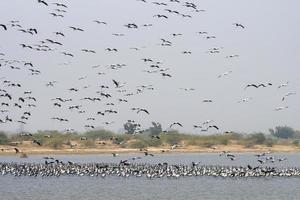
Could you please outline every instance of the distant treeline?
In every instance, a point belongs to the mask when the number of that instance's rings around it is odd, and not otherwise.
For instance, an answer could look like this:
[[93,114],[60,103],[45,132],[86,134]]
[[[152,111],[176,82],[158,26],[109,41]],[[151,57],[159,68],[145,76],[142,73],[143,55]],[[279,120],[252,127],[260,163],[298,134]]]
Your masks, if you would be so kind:
[[33,145],[58,149],[63,148],[90,148],[102,146],[117,146],[123,148],[135,148],[158,147],[177,145],[190,146],[199,146],[209,148],[219,145],[223,145],[238,144],[250,148],[256,145],[264,145],[271,147],[276,144],[287,145],[293,145],[298,146],[300,139],[300,131],[299,131],[287,126],[279,126],[274,129],[269,129],[270,134],[260,133],[243,134],[232,132],[221,134],[206,135],[184,134],[177,131],[172,131],[165,132],[157,130],[157,126],[149,128],[146,132],[133,134],[117,134],[113,132],[105,130],[96,130],[83,133],[71,132],[64,133],[57,131],[39,131],[35,133],[30,133],[8,134],[4,132],[0,132],[0,145],[10,145],[14,146],[25,145]]

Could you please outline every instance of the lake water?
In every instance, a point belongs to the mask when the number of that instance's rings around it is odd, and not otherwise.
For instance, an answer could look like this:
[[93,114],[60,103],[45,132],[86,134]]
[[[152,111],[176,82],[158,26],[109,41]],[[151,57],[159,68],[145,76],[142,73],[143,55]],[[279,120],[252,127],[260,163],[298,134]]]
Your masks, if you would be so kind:
[[[122,200],[148,200],[153,199],[180,200],[184,199],[189,200],[197,200],[201,199],[210,200],[220,199],[225,200],[245,199],[266,200],[279,200],[300,199],[300,178],[242,178],[188,177],[176,179],[170,179],[166,178],[158,179],[148,179],[144,177],[138,178],[132,177],[128,178],[118,177],[81,177],[63,176],[58,178],[52,177],[48,178],[36,177],[24,177],[0,176],[0,200],[50,200],[54,199],[59,200],[85,200],[104,199],[111,200],[115,199]],[[145,157],[141,154],[135,155],[123,155],[116,157],[109,155],[67,155],[53,156],[61,161],[86,162],[117,162],[137,156],[142,156],[141,160],[129,162],[161,163],[159,162],[190,164],[194,161],[209,165],[244,166],[248,164],[252,166],[260,166],[254,154],[235,154],[237,159],[233,161],[218,154],[163,154],[152,157]],[[282,162],[269,163],[270,166],[287,167],[300,167],[300,154],[271,154],[277,158],[287,158],[287,160]],[[0,157],[0,162],[44,162],[41,156],[32,156],[27,159],[21,159],[17,157],[9,156]]]

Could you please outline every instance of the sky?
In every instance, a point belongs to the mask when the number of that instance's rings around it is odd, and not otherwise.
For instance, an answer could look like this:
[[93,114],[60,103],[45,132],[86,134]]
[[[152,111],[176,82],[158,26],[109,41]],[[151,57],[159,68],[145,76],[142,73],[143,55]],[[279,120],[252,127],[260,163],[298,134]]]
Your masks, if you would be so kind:
[[[0,54],[0,83],[0,87],[12,96],[12,101],[5,97],[0,97],[0,103],[9,103],[9,107],[1,105],[0,109],[8,111],[0,113],[0,119],[4,120],[8,116],[13,122],[0,123],[0,130],[14,132],[25,131],[74,129],[81,132],[91,130],[84,125],[90,125],[122,133],[123,124],[132,119],[141,124],[142,129],[146,129],[154,122],[160,122],[165,130],[174,122],[180,122],[184,127],[174,126],[173,128],[185,133],[202,134],[221,133],[225,131],[233,131],[247,133],[262,131],[267,132],[271,127],[287,125],[299,130],[300,108],[300,73],[299,62],[300,44],[299,11],[300,2],[295,0],[282,1],[278,0],[228,0],[224,1],[212,0],[192,1],[200,11],[184,6],[186,1],[180,0],[179,3],[162,0],[156,1],[168,5],[158,5],[149,0],[145,2],[133,0],[94,0],[84,1],[46,0],[48,6],[33,0],[9,0],[1,1],[0,23],[8,26],[7,32],[0,26]],[[39,51],[21,47],[20,44],[33,45],[41,45],[48,38],[64,45],[46,44],[53,50],[49,51]],[[202,125],[207,120],[213,120],[210,125],[217,125],[220,130],[210,129],[206,132],[193,128],[193,125]],[[56,101],[50,100],[59,97],[66,99],[72,98],[72,102],[61,103],[62,107],[53,106]],[[244,88],[249,84],[269,83],[273,86],[256,88],[252,87]],[[23,33],[17,29],[27,29],[36,28],[39,34]],[[165,72],[172,77],[163,77],[161,72],[151,73],[145,72],[167,68]],[[115,110],[117,114],[96,115],[98,111],[103,112],[110,109]],[[23,120],[26,124],[19,123],[25,111],[31,113],[27,120]],[[21,88],[11,87],[5,80],[22,84]],[[80,100],[86,97],[101,98],[99,102]],[[123,87],[116,89],[112,80],[125,83]],[[191,18],[168,12],[164,9],[168,9],[191,16]],[[25,98],[29,96],[35,97],[37,101],[26,99],[24,103],[19,101],[19,97]],[[12,27],[10,20],[18,20],[21,27]],[[137,107],[146,109],[149,114],[132,110]],[[66,118],[70,122],[59,122],[52,117]],[[111,98],[105,98],[96,92],[110,93]],[[146,85],[149,89],[143,89],[141,93],[136,94],[141,85]],[[31,75],[30,68],[42,72],[37,75]],[[121,68],[111,69],[112,64],[124,64]],[[289,92],[297,94],[289,96],[282,102],[282,97]],[[131,23],[138,25],[137,29],[124,26]],[[163,46],[163,39],[171,42],[171,46]],[[119,52],[108,52],[105,48],[116,48]],[[85,31],[73,31],[70,26],[81,28]],[[167,15],[167,19],[154,17],[158,14]],[[94,50],[96,54],[83,52],[82,49]],[[64,17],[52,17],[53,12],[64,15]],[[52,3],[63,3],[68,8],[57,6]],[[217,48],[220,53],[210,53],[212,48]],[[24,62],[31,62],[34,67],[24,66]],[[94,20],[104,21],[108,24],[96,24]],[[66,56],[61,52],[73,53],[74,57]],[[68,108],[75,105],[82,106],[77,110]],[[153,62],[144,62],[142,58],[151,58]],[[53,86],[45,86],[51,81],[57,81]],[[233,23],[241,23],[245,28],[237,27]],[[69,88],[76,88],[79,92],[70,92]],[[65,37],[53,34],[61,31]],[[283,110],[275,111],[277,107],[287,107]],[[217,78],[222,74],[230,71],[230,74]],[[101,85],[109,86],[109,89],[101,89]],[[194,90],[186,91],[180,88],[193,88]],[[33,93],[25,96],[24,91],[30,91]],[[278,86],[287,82],[287,86],[278,88]],[[27,104],[35,104],[37,107],[28,107]],[[22,108],[15,107],[14,103],[20,104]],[[119,102],[118,99],[124,99],[129,102]],[[239,103],[243,98],[250,101]],[[61,9],[67,12],[60,12],[54,9]],[[209,35],[217,38],[206,39]],[[228,58],[231,54],[239,57]],[[182,54],[189,50],[192,54]],[[107,126],[104,122],[114,122]],[[125,34],[116,37],[112,34]],[[25,61],[12,63],[12,60]],[[158,69],[149,66],[158,65]],[[211,99],[211,103],[202,102]],[[115,103],[111,107],[106,103]],[[94,122],[86,118],[95,118]],[[208,32],[201,35],[197,32]],[[153,24],[147,27],[143,24]],[[182,35],[173,36],[174,33]]]

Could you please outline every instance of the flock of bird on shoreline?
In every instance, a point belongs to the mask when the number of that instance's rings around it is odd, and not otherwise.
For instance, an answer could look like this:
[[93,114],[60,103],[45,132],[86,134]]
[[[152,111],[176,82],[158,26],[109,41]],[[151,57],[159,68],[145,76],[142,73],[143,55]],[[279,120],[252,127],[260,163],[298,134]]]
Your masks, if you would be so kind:
[[[45,163],[19,163],[15,162],[7,163],[0,163],[0,175],[10,175],[20,177],[20,176],[41,177],[79,176],[100,177],[108,177],[112,176],[125,177],[144,177],[152,179],[157,178],[169,178],[192,177],[206,176],[230,178],[265,177],[300,177],[300,169],[296,168],[280,168],[264,165],[254,167],[248,164],[246,167],[240,166],[205,165],[204,165],[199,162],[193,162],[189,165],[177,164],[170,164],[166,162],[156,164],[144,163],[135,161],[142,159],[141,157],[133,157],[127,160],[121,160],[120,162],[104,163],[78,163],[70,161],[64,162],[58,159],[51,157],[43,157]],[[266,156],[266,153],[254,155],[260,157]],[[281,162],[287,159],[278,158],[277,161]],[[275,158],[270,156],[266,159],[271,160]],[[226,155],[230,157],[234,156],[230,154]]]

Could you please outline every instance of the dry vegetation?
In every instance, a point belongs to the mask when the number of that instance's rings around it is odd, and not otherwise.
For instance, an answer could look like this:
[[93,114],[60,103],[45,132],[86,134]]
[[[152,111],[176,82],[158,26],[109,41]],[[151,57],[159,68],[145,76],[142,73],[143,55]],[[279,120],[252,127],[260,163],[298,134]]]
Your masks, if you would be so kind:
[[[38,131],[37,133],[25,135],[8,135],[3,132],[0,133],[0,143],[3,153],[6,149],[10,150],[10,147],[16,147],[30,151],[40,152],[39,151],[53,150],[57,151],[61,150],[72,150],[73,153],[77,150],[93,150],[112,151],[116,150],[121,151],[142,149],[146,148],[155,150],[170,149],[172,145],[177,145],[177,150],[186,151],[226,150],[227,149],[235,151],[257,151],[270,148],[278,149],[278,151],[288,149],[291,151],[297,151],[299,145],[298,134],[297,130],[293,136],[294,137],[279,137],[275,133],[271,134],[256,133],[250,134],[240,134],[236,133],[218,134],[206,136],[186,134],[182,134],[175,131],[164,133],[155,134],[155,138],[152,133],[136,134],[116,134],[110,131],[104,130],[85,132],[84,134],[72,133],[61,133],[57,131]],[[34,140],[39,141],[40,145],[33,142]]]

